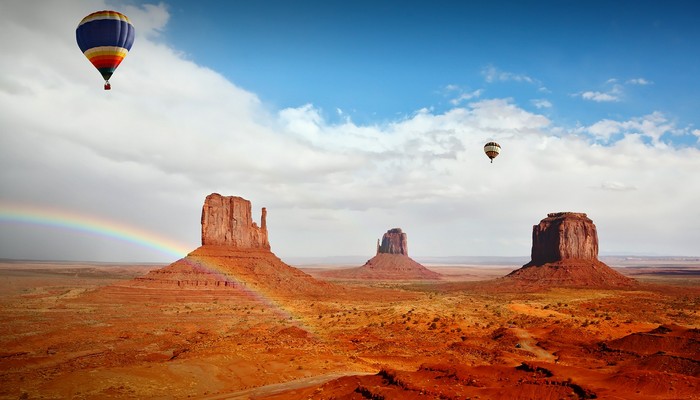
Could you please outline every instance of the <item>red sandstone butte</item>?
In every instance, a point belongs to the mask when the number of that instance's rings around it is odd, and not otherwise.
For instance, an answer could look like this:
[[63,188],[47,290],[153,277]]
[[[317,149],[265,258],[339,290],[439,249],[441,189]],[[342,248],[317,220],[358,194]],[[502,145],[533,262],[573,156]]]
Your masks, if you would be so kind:
[[592,260],[597,260],[598,252],[598,241],[596,228],[592,221],[585,213],[561,212],[557,213],[551,213],[537,225],[533,226],[532,241],[531,262],[527,265],[542,265],[567,259]]
[[505,282],[525,287],[568,286],[599,287],[626,287],[634,285],[635,281],[615,271],[605,264],[598,260],[598,240],[596,227],[585,213],[563,212],[551,213],[537,225],[533,225],[531,261],[520,268],[504,277]]
[[206,197],[202,211],[201,222],[201,245],[215,245],[251,249],[255,248],[270,249],[266,224],[266,208],[262,208],[261,224],[259,228],[252,219],[251,210],[251,202],[240,197],[232,196],[222,196],[216,192]]
[[379,239],[378,241],[377,254],[399,254],[408,256],[407,234],[403,232],[401,228],[394,228],[387,231],[383,236],[380,244]]
[[318,281],[301,271],[286,264],[271,251],[268,236],[266,218],[266,209],[262,208],[261,223],[259,227],[252,219],[250,201],[237,196],[224,196],[214,193],[206,197],[202,210],[201,225],[201,246],[190,253],[185,257],[161,269],[150,272],[146,275],[133,281],[132,286],[165,288],[172,287],[187,289],[222,289],[261,290],[269,294],[285,295],[298,294],[323,294],[329,284]]
[[436,280],[441,278],[441,274],[432,271],[412,259],[408,255],[407,235],[399,228],[394,228],[387,231],[383,236],[381,242],[377,242],[377,254],[360,267],[341,270],[327,271],[321,275],[328,277],[341,279],[374,280]]

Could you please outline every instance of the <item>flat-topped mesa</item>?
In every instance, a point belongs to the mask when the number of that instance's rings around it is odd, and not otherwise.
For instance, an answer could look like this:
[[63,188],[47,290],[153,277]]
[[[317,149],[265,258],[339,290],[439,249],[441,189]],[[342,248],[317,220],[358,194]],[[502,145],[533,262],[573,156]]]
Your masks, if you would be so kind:
[[377,254],[400,254],[408,256],[407,234],[403,232],[401,228],[394,228],[387,231],[382,238],[381,244],[378,243]]
[[598,240],[596,228],[592,221],[585,213],[563,212],[551,213],[538,224],[533,226],[531,260],[527,265],[540,265],[570,259],[598,261]]
[[549,214],[537,225],[533,226],[531,262],[503,277],[497,284],[508,290],[539,290],[546,287],[579,287],[612,288],[630,287],[636,285],[636,281],[621,274],[598,260],[598,240],[595,224],[583,213],[561,212]]
[[240,249],[263,249],[270,250],[266,221],[266,209],[262,208],[261,224],[260,228],[252,219],[251,210],[251,201],[235,196],[222,196],[217,193],[212,193],[206,197],[202,210],[201,223],[201,245],[227,246]]

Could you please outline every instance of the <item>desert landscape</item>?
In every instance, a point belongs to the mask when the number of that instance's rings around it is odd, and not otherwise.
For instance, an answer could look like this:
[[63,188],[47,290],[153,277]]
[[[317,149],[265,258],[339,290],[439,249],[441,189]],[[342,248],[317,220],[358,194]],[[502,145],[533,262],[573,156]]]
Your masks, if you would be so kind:
[[533,228],[532,258],[526,265],[442,264],[425,266],[408,257],[406,233],[395,227],[388,230],[364,266],[288,265],[270,250],[264,208],[260,225],[253,221],[250,202],[239,197],[209,195],[202,211],[202,246],[170,265],[148,264],[136,265],[3,260],[0,265],[0,397],[8,399],[59,398],[344,399],[700,399],[700,258],[598,257],[598,241],[594,223],[584,213],[551,213]]

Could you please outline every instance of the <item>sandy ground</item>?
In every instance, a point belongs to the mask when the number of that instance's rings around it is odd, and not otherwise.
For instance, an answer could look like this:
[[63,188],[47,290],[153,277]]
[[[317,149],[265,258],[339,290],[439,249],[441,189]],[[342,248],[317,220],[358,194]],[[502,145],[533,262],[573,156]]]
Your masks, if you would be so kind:
[[[692,329],[700,329],[700,263],[625,265],[618,269],[644,283],[634,290],[551,289],[541,293],[491,293],[479,288],[478,282],[504,275],[518,266],[427,266],[448,276],[445,283],[398,282],[342,283],[368,287],[359,298],[337,297],[331,291],[325,299],[245,297],[228,290],[134,289],[119,284],[159,266],[151,265],[119,265],[0,262],[0,398],[219,398],[357,398],[346,394],[400,390],[399,398],[466,398],[477,394],[482,398],[585,398],[595,392],[599,398],[700,398],[700,356]],[[635,354],[635,340],[664,354]],[[664,336],[646,334],[662,325],[680,327]],[[652,336],[662,344],[642,342]],[[512,382],[512,391],[498,392],[495,387],[509,388]]]

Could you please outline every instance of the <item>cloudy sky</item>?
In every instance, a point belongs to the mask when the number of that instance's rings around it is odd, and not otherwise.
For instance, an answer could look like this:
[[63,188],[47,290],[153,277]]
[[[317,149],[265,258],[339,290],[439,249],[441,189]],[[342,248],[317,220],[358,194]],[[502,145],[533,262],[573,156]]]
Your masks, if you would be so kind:
[[[0,258],[170,262],[199,245],[201,207],[207,194],[237,195],[252,201],[256,219],[266,206],[272,249],[279,257],[373,255],[377,239],[390,228],[401,227],[408,235],[410,256],[529,256],[532,226],[553,211],[585,211],[598,227],[601,254],[700,255],[700,48],[699,5],[689,1],[505,1],[491,2],[379,1],[211,1],[116,2],[72,1],[0,1],[0,250]],[[83,16],[106,8],[126,13],[137,29],[134,46],[111,80],[113,90],[103,91],[101,78],[75,44],[75,28]],[[485,141],[499,141],[503,153],[491,165],[482,150]]]

